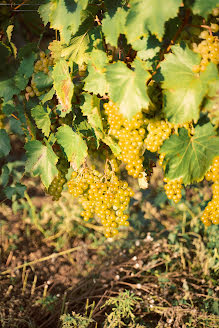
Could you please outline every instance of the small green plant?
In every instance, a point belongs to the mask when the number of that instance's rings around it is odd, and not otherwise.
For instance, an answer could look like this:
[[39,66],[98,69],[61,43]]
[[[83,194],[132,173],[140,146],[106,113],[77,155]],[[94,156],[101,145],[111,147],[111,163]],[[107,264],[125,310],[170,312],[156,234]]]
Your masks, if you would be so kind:
[[129,291],[124,291],[126,292],[120,292],[118,296],[117,297],[113,297],[106,301],[104,305],[101,307],[108,307],[108,306],[112,307],[111,313],[108,315],[104,323],[104,328],[123,327],[136,327],[136,318],[134,313],[133,313],[137,305],[142,299],[136,296],[135,295],[134,293]]
[[56,297],[58,296],[52,295],[48,295],[48,296],[41,298],[35,302],[37,303],[35,304],[38,304],[42,306],[43,308],[49,312],[52,312],[54,309],[55,303],[56,303],[58,298]]
[[63,314],[60,318],[60,319],[62,322],[62,328],[75,328],[79,327],[82,328],[88,328],[90,323],[94,323],[94,320],[85,316],[83,316],[74,312],[72,312],[72,315],[68,314]]

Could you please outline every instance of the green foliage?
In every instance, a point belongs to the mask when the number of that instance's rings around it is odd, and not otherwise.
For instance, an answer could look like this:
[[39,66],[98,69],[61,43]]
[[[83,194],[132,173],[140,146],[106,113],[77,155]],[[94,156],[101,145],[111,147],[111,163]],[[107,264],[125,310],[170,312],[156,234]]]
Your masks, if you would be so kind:
[[129,42],[131,43],[136,40],[143,36],[147,36],[149,31],[157,36],[160,40],[164,33],[164,26],[165,22],[172,18],[176,16],[180,6],[181,2],[180,0],[169,0],[165,2],[162,2],[158,0],[147,0],[143,1],[139,0],[132,0],[130,3],[131,10],[128,13],[126,25],[127,27],[127,37]]
[[72,82],[71,77],[69,72],[69,68],[67,63],[64,59],[60,59],[56,64],[53,70],[53,74],[52,75],[54,82],[54,88],[56,92],[57,97],[61,106],[58,108],[61,110],[62,114],[61,116],[65,116],[67,113],[71,111],[71,100],[73,95],[74,89],[74,85]]
[[[0,64],[1,77],[0,82],[0,91],[2,118],[0,136],[0,156],[3,162],[8,161],[10,150],[9,134],[15,134],[25,146],[27,160],[24,171],[40,177],[47,190],[55,177],[55,191],[57,178],[64,186],[66,180],[62,175],[66,174],[69,167],[79,170],[81,166],[86,167],[91,165],[93,154],[106,160],[102,167],[114,157],[119,166],[115,174],[123,176],[123,161],[128,150],[126,145],[134,143],[139,156],[139,163],[145,158],[143,167],[139,164],[141,172],[147,174],[148,180],[151,173],[148,163],[151,155],[147,146],[150,123],[160,124],[164,121],[170,121],[170,132],[160,131],[151,142],[157,144],[166,140],[163,145],[153,147],[156,159],[160,153],[164,153],[165,177],[171,179],[182,178],[185,185],[201,181],[218,153],[218,72],[217,59],[214,54],[209,55],[212,48],[218,46],[216,18],[212,11],[218,5],[217,1],[195,1],[168,0],[164,1],[152,0],[109,1],[77,0],[47,0],[39,6],[38,19],[41,17],[44,27],[42,34],[36,32],[33,43],[27,42],[25,46],[17,50],[14,43],[17,33],[16,17],[2,28],[2,40],[0,44],[0,51],[4,65]],[[203,66],[203,51],[197,54],[195,49],[201,48],[203,33],[207,35],[206,44],[214,42],[209,46],[207,64]],[[18,181],[12,186],[4,183],[8,197],[12,198],[12,187],[21,195],[23,190]],[[1,165],[1,179],[5,180],[7,168]],[[197,25],[202,34],[198,37],[191,25]],[[59,170],[61,157],[66,163],[66,167]],[[132,167],[132,154],[127,160],[126,166]],[[111,105],[111,114],[107,113],[106,102]],[[137,123],[133,121],[137,117],[141,117]],[[139,140],[142,135],[141,147]],[[51,34],[51,29],[57,32]]]
[[219,137],[215,135],[215,132],[210,122],[201,126],[196,126],[194,136],[189,136],[186,129],[179,129],[179,135],[172,135],[169,139],[165,141],[160,151],[165,153],[165,163],[166,167],[165,172],[170,179],[173,179],[182,177],[185,185],[193,183],[193,182],[202,180],[206,171],[207,171],[212,162],[213,158],[219,155]]
[[[52,87],[53,83],[53,79],[51,75],[52,74],[46,74],[43,72],[38,72],[33,75],[33,81],[36,85],[37,89],[40,91],[42,91],[48,88]],[[49,98],[48,100],[50,100]]]
[[127,11],[122,8],[119,7],[116,12],[114,16],[112,17],[108,14],[105,15],[107,16],[103,19],[102,24],[102,29],[104,34],[106,38],[106,43],[108,43],[117,48],[117,44],[118,38],[121,34],[125,34],[125,26],[127,14]]
[[194,13],[202,16],[206,18],[211,13],[212,9],[217,7],[218,3],[218,0],[207,0],[209,1],[196,0],[193,4],[192,8]]
[[72,315],[68,314],[67,315],[65,314],[60,317],[60,319],[62,322],[62,328],[75,328],[79,327],[84,328],[88,328],[90,324],[94,322],[95,321],[91,319],[81,315],[74,312],[72,312]]
[[81,21],[81,16],[82,10],[86,8],[88,0],[82,1],[58,0],[60,1],[55,2],[47,0],[47,3],[43,4],[39,7],[39,13],[45,25],[49,22],[51,28],[56,29],[60,31],[61,40],[67,44],[68,44],[71,38],[71,35],[76,33],[80,25]]
[[144,67],[144,63],[136,59],[133,63],[133,70],[129,69],[124,63],[120,62],[113,64],[108,65],[106,74],[107,80],[109,84],[109,93],[110,97],[113,101],[119,105],[119,110],[126,118],[130,119],[138,112],[143,108],[147,109],[149,105],[149,98],[146,92],[145,84],[151,75],[146,71]]
[[[63,48],[60,55],[65,58],[69,60],[70,63],[75,63],[79,65],[82,65],[83,63],[87,63],[89,58],[88,53],[85,51],[88,49],[89,41],[89,37],[87,32],[83,34],[75,37],[71,39],[70,45],[66,47],[63,47]],[[57,50],[54,52],[57,53]]]
[[47,137],[49,136],[51,124],[50,117],[49,115],[51,111],[49,107],[46,108],[46,109],[41,105],[37,105],[37,106],[31,109],[31,114],[35,121],[38,128],[42,130],[43,134]]
[[68,160],[72,162],[76,170],[77,169],[78,169],[84,161],[87,155],[87,147],[86,143],[80,135],[73,131],[71,127],[64,125],[59,128],[57,133],[56,134],[57,141],[63,148]]
[[87,116],[88,121],[89,123],[92,127],[94,129],[97,140],[102,139],[104,133],[102,119],[100,111],[100,100],[96,95],[84,94],[85,100],[82,106],[81,107],[83,114],[83,115]]
[[10,141],[9,137],[5,130],[1,129],[0,130],[0,158],[8,155],[10,151],[11,148]]
[[134,312],[136,306],[141,300],[141,298],[137,297],[134,293],[129,291],[124,291],[126,292],[120,292],[118,296],[116,297],[112,297],[108,300],[105,303],[103,307],[112,307],[111,312],[107,317],[104,323],[104,327],[112,328],[115,327],[124,327],[127,325],[126,321],[133,323],[135,322],[135,316],[133,312]]
[[52,181],[55,176],[57,175],[58,171],[56,167],[56,163],[58,162],[58,159],[48,142],[44,145],[39,141],[37,140],[32,140],[34,141],[30,141],[25,145],[25,149],[27,152],[27,159],[26,166],[25,168],[26,172],[32,172],[34,176],[40,175],[39,176],[41,177],[42,181],[46,188],[48,188]]
[[171,48],[174,53],[166,55],[165,60],[161,64],[161,72],[164,77],[163,85],[164,91],[164,112],[166,117],[173,123],[184,123],[192,120],[197,121],[200,114],[200,105],[202,102],[209,89],[209,84],[218,78],[218,74],[216,66],[213,63],[209,64],[205,72],[201,72],[199,76],[192,71],[193,66],[199,64],[200,62],[199,56],[189,49],[182,46],[175,46]]
[[91,58],[88,64],[88,75],[85,80],[85,84],[84,89],[92,93],[98,94],[102,96],[106,93],[108,92],[108,86],[107,84],[105,70],[106,72],[105,66],[108,61],[106,55],[103,51],[95,49],[91,54]]

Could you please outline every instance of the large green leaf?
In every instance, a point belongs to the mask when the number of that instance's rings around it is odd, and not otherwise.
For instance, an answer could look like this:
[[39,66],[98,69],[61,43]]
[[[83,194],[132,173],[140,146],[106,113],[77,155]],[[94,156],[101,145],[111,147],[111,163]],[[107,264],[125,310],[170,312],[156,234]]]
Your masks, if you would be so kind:
[[114,16],[112,17],[107,13],[102,21],[102,29],[105,36],[106,42],[106,43],[110,43],[112,46],[117,47],[117,41],[120,34],[125,34],[125,25],[126,21],[127,13],[123,8],[118,8]]
[[87,32],[82,35],[74,37],[71,41],[70,45],[62,50],[61,53],[61,57],[64,57],[65,59],[69,59],[69,61],[77,63],[78,65],[82,65],[83,63],[87,63],[89,58],[88,53],[85,51],[88,49],[89,39]]
[[67,125],[66,125],[59,127],[57,132],[56,135],[57,141],[63,148],[66,155],[68,159],[72,164],[74,168],[78,169],[84,161],[87,156],[87,145],[86,143],[80,135],[73,131],[71,127]]
[[126,23],[127,39],[131,43],[141,37],[147,35],[148,31],[157,36],[160,40],[164,33],[164,28],[165,22],[171,18],[173,18],[177,15],[181,0],[167,0],[163,1],[159,0],[131,0],[129,3],[131,7],[128,14]]
[[36,124],[38,128],[42,130],[43,134],[47,137],[49,136],[50,131],[51,123],[49,115],[51,111],[49,107],[45,108],[41,105],[37,105],[37,106],[31,109],[31,114],[34,119]]
[[60,31],[61,40],[68,44],[71,38],[71,35],[76,33],[80,25],[81,21],[81,13],[83,9],[85,9],[88,1],[61,0],[52,1],[47,0],[47,3],[41,5],[38,10],[41,17],[45,25],[49,22],[51,28],[56,29]]
[[197,121],[199,117],[200,107],[204,97],[208,92],[210,84],[218,78],[217,66],[212,63],[208,65],[205,71],[198,74],[193,72],[193,66],[200,64],[200,57],[188,48],[183,48],[183,46],[176,45],[171,48],[174,53],[165,55],[165,59],[161,64],[161,72],[164,78],[163,84],[164,92],[164,112],[169,121],[176,123],[182,123],[193,120]]
[[103,129],[102,118],[100,112],[100,100],[96,95],[84,94],[85,101],[81,107],[83,114],[83,115],[87,116],[88,120],[89,123],[94,130],[96,135],[97,139],[98,140],[102,138],[104,133]]
[[9,153],[11,148],[9,136],[8,135],[4,129],[0,129],[0,158],[8,155]]
[[6,102],[12,99],[13,95],[17,95],[20,91],[20,89],[15,85],[15,81],[14,78],[8,78],[10,79],[0,81],[0,97],[3,97]]
[[101,95],[102,96],[106,93],[108,92],[108,85],[106,79],[106,64],[108,63],[108,59],[106,53],[100,50],[96,49],[94,49],[91,54],[90,56],[90,60],[88,64],[88,75],[85,79],[85,83],[84,90],[85,90],[92,93]]
[[189,136],[187,130],[183,128],[179,130],[179,135],[173,135],[168,138],[164,143],[160,151],[165,154],[165,158],[164,163],[166,166],[165,170],[165,174],[168,178],[173,179],[182,177],[185,185],[193,183],[193,182],[202,180],[206,172],[209,168],[212,163],[213,158],[219,155],[219,137],[215,135],[215,131],[210,122],[201,126],[196,126],[194,136]]
[[211,12],[213,8],[216,8],[219,3],[219,1],[217,0],[195,0],[195,1],[192,8],[194,13],[202,16],[206,18]]
[[61,106],[61,108],[62,112],[67,113],[71,110],[71,101],[73,94],[74,90],[74,86],[69,72],[69,67],[67,63],[64,59],[60,59],[60,61],[58,61],[54,67],[52,74],[52,75],[54,82],[54,88],[56,92],[57,97]]
[[36,54],[32,52],[27,56],[22,59],[19,67],[14,78],[15,80],[15,85],[21,90],[23,90],[26,86],[28,82],[29,79],[33,73],[34,69],[34,62],[36,58]]
[[135,60],[133,64],[133,69],[129,69],[124,62],[118,62],[114,64],[108,64],[107,69],[106,75],[109,86],[109,95],[111,100],[119,106],[119,110],[126,118],[130,119],[138,112],[143,108],[148,108],[149,102],[149,98],[146,91],[146,82],[149,78],[150,74],[145,70],[144,65],[141,61]]
[[26,172],[32,172],[34,176],[40,176],[42,181],[46,188],[48,188],[54,178],[58,173],[58,171],[56,167],[56,163],[58,162],[58,158],[56,155],[53,151],[51,146],[47,143],[44,146],[40,141],[36,140],[32,140],[34,141],[29,141],[25,146],[25,148],[27,152],[27,159],[26,166],[25,168]]
[[53,79],[51,75],[51,72],[48,73],[50,74],[46,74],[43,72],[36,72],[38,73],[34,73],[33,77],[33,81],[36,85],[37,89],[40,91],[42,91],[48,88],[52,87],[53,83]]

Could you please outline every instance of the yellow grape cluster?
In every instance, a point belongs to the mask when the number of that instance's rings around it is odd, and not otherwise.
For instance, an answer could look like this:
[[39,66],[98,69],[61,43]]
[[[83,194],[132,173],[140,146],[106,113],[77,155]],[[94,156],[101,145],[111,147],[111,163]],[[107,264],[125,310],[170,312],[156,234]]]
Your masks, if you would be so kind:
[[128,206],[131,198],[134,194],[133,190],[129,187],[127,182],[120,180],[111,170],[111,174],[107,176],[95,170],[93,170],[86,168],[82,172],[78,173],[74,171],[68,185],[69,192],[79,201],[83,208],[81,215],[87,222],[91,217],[96,216],[99,218],[101,223],[104,227],[105,236],[108,238],[117,235],[119,226],[129,226],[128,215],[124,213]]
[[144,124],[143,115],[141,112],[138,113],[130,120],[125,119],[123,115],[119,111],[117,107],[113,102],[109,101],[109,103],[105,103],[104,106],[105,112],[107,116],[107,120],[109,125],[109,134],[113,136],[118,139],[118,145],[120,146],[121,152],[117,158],[126,164],[126,168],[129,175],[135,177],[133,178],[138,178],[140,174],[143,170],[143,158],[142,154],[143,146],[143,139],[144,141],[146,131],[143,127]]
[[163,181],[167,183],[164,186],[165,191],[168,198],[168,199],[172,199],[175,203],[178,203],[182,197],[181,191],[182,189],[182,185],[183,181],[182,178],[171,180],[167,179],[169,178],[164,178]]
[[206,174],[206,180],[211,181],[213,181],[212,189],[213,195],[212,199],[208,204],[205,209],[202,215],[201,220],[205,226],[209,226],[213,223],[214,224],[219,224],[219,156],[214,159],[214,160],[212,165],[209,170]]
[[147,127],[148,133],[148,134],[144,142],[146,146],[146,149],[152,152],[157,152],[160,148],[165,140],[168,139],[171,134],[172,130],[172,128],[175,126],[171,123],[163,120],[155,122],[150,122]]
[[[46,74],[50,73],[49,72],[49,66],[53,66],[54,62],[53,58],[48,55],[47,55],[42,51],[39,52],[40,59],[36,61],[35,65],[34,66],[34,73],[43,72]],[[26,87],[26,95],[25,93],[26,99],[28,99],[31,97],[31,98],[35,96],[39,97],[39,96],[43,93],[38,90],[32,76],[31,83],[31,85]]]
[[36,61],[35,65],[34,66],[34,71],[35,73],[40,72],[40,71],[45,73],[46,74],[50,73],[49,72],[49,66],[53,66],[54,62],[53,58],[48,55],[44,54],[46,53],[42,51],[41,50],[39,54],[40,58],[40,59]]
[[[194,65],[193,68],[193,72],[197,73],[205,71],[206,67],[210,61],[218,65],[219,63],[219,41],[218,36],[214,36],[209,34],[209,32],[205,30],[206,31],[202,31],[199,37],[203,39],[197,46],[197,44],[193,44],[193,51],[200,54],[202,58],[200,64],[201,65]],[[216,24],[215,24],[215,25],[219,26]]]
[[158,163],[161,167],[163,164],[163,162],[165,157],[165,153],[160,153]]
[[33,81],[33,77],[31,80],[31,85],[26,87],[26,97],[28,100],[31,96],[31,98],[35,96],[39,96],[43,93],[39,91],[36,86],[35,82]]

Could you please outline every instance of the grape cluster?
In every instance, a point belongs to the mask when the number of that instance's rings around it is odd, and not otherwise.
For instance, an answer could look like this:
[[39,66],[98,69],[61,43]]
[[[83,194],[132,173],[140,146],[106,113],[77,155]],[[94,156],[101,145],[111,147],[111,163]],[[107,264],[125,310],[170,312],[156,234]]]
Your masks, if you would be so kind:
[[209,226],[213,223],[214,224],[219,224],[219,156],[214,159],[214,160],[212,165],[209,170],[206,174],[206,180],[211,181],[213,181],[212,189],[213,195],[212,199],[208,204],[205,209],[202,215],[201,220],[205,226]]
[[36,86],[35,82],[33,81],[33,77],[31,80],[31,85],[26,87],[26,95],[25,95],[28,100],[31,96],[31,98],[35,96],[39,96],[38,97],[43,93],[39,91]]
[[[193,72],[197,73],[201,71],[201,72],[205,71],[206,67],[210,61],[216,64],[217,66],[219,63],[219,40],[217,36],[210,35],[208,31],[206,30],[205,30],[201,32],[200,37],[200,38],[204,40],[202,41],[197,45],[198,44],[193,44],[193,51],[200,54],[202,58],[200,64],[201,65],[194,65],[193,68]],[[215,24],[213,25],[217,25],[217,30],[219,25]]]
[[39,61],[38,59],[34,66],[34,71],[35,73],[40,72],[40,71],[45,73],[46,74],[50,73],[49,72],[49,66],[53,66],[54,62],[53,58],[48,55],[44,54],[46,53],[42,51],[41,50],[39,54],[40,58]]
[[182,178],[171,180],[167,179],[169,178],[164,178],[163,181],[167,183],[164,186],[165,191],[168,198],[168,199],[172,199],[175,203],[178,203],[182,197],[181,191],[182,189],[182,185],[183,181]]
[[174,127],[172,123],[162,120],[160,121],[154,122],[150,122],[147,127],[148,132],[149,132],[144,142],[146,146],[146,149],[152,152],[157,152],[160,148],[165,140],[168,139],[171,134],[172,130],[173,126]]
[[165,153],[160,153],[158,163],[161,167],[163,164],[163,162],[165,157]]
[[140,112],[138,113],[130,120],[125,119],[123,115],[119,113],[119,111],[115,104],[110,101],[109,103],[105,103],[104,106],[105,112],[107,116],[107,120],[109,125],[109,134],[113,136],[118,139],[118,145],[120,146],[121,152],[117,158],[126,164],[126,168],[129,175],[133,176],[134,178],[138,178],[140,173],[143,171],[143,158],[142,154],[143,150],[143,142],[145,135],[146,131],[143,127],[144,122],[143,118],[143,114]]
[[52,197],[53,195],[53,200],[59,200],[59,197],[60,199],[64,184],[67,182],[66,175],[68,171],[69,165],[68,161],[66,159],[62,153],[63,152],[57,152],[56,154],[59,156],[59,160],[57,166],[58,171],[58,175],[54,178],[48,189],[48,195],[49,193]]
[[114,236],[118,233],[118,226],[129,226],[128,215],[124,213],[128,206],[130,199],[134,194],[126,181],[119,180],[113,171],[107,175],[101,173],[94,169],[92,170],[87,168],[79,173],[74,171],[68,185],[69,192],[76,198],[78,198],[79,203],[83,206],[83,210],[80,215],[87,221],[92,217],[96,215],[100,220],[101,223],[104,227],[105,236],[108,238]]
[[[48,55],[48,56],[42,51],[39,52],[40,59],[36,61],[35,65],[34,66],[34,72],[36,73],[40,72],[40,71],[45,73],[46,74],[50,73],[49,72],[49,68],[51,65],[52,67],[54,63],[53,58]],[[26,95],[25,93],[26,99],[27,99],[31,98],[35,96],[39,97],[42,93],[37,89],[36,84],[34,81],[33,76],[31,80],[31,85],[28,85],[26,88]]]

